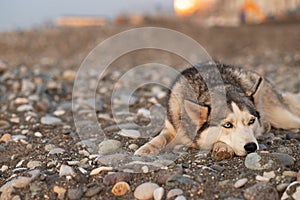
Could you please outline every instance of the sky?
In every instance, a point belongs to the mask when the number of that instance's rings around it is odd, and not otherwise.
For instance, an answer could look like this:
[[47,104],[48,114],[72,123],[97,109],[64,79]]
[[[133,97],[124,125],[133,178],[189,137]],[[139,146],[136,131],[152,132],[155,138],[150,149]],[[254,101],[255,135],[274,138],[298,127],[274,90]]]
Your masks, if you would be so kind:
[[0,31],[6,31],[20,29],[26,29],[41,26],[47,23],[53,22],[57,17],[69,15],[76,16],[80,15],[89,16],[102,16],[111,19],[119,14],[132,13],[141,13],[152,14],[156,12],[157,8],[160,8],[169,12],[172,12],[173,4],[173,0],[0,0]]

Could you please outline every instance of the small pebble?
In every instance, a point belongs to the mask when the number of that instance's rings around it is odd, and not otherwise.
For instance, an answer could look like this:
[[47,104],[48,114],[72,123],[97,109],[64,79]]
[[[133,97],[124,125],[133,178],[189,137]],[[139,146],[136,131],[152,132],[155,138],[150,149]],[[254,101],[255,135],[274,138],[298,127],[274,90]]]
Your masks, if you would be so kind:
[[60,148],[54,148],[50,150],[48,154],[50,155],[57,154],[62,154],[66,151],[64,149]]
[[129,149],[134,150],[134,151],[138,149],[139,146],[135,144],[130,144],[128,147]]
[[246,189],[245,190],[243,195],[246,200],[259,200],[257,199],[266,200],[279,200],[279,196],[277,190],[270,185],[269,183],[260,182]]
[[17,108],[17,112],[22,112],[29,111],[33,110],[33,109],[32,105],[26,104],[25,105],[21,105]]
[[3,173],[7,171],[8,170],[8,166],[6,165],[2,165],[1,169],[1,173],[2,171]]
[[248,181],[248,179],[247,178],[243,178],[238,180],[237,180],[234,185],[235,188],[239,188],[244,186]]
[[282,183],[278,185],[277,184],[276,188],[278,192],[283,192],[285,189],[286,191],[286,189],[289,185],[289,183]]
[[135,191],[134,192],[134,196],[136,199],[143,200],[149,199],[153,198],[153,194],[154,190],[155,190],[160,187],[155,183],[147,182],[148,183],[144,183],[136,187]]
[[21,200],[21,197],[19,195],[15,195],[11,200]]
[[65,188],[57,186],[54,186],[53,189],[54,192],[58,194],[65,194],[66,190]]
[[12,117],[14,118],[10,118],[10,122],[17,124],[21,123],[20,122],[20,118],[18,117]]
[[87,157],[91,154],[87,151],[85,150],[79,150],[78,154],[79,152],[79,154]]
[[24,161],[26,160],[21,160],[16,164],[16,168],[18,168],[22,166]]
[[57,116],[61,116],[65,114],[65,111],[63,110],[57,110],[53,112],[53,115]]
[[276,176],[276,175],[274,171],[269,171],[271,172],[263,172],[263,177],[269,178],[269,179],[277,177]]
[[46,144],[44,148],[45,148],[46,151],[50,151],[55,148],[56,148],[56,146],[52,144]]
[[175,197],[183,194],[183,191],[180,189],[171,189],[167,194],[167,199]]
[[77,165],[80,164],[80,161],[74,160],[72,161],[67,161],[67,164],[73,166],[73,165]]
[[36,132],[35,131],[34,136],[39,138],[43,137],[42,133],[40,132]]
[[27,167],[31,169],[33,169],[37,167],[39,167],[43,164],[42,163],[41,161],[30,161],[27,163]]
[[143,173],[148,173],[149,172],[149,168],[146,166],[144,166],[140,169],[142,169]]
[[6,129],[10,127],[11,126],[10,123],[4,120],[0,120],[0,129]]
[[7,133],[3,135],[2,136],[0,140],[0,141],[5,142],[12,140],[12,138],[10,134]]
[[116,183],[113,187],[112,190],[111,190],[114,195],[117,196],[122,196],[126,194],[126,193],[130,191],[130,187],[127,182],[120,182]]
[[97,186],[94,186],[90,188],[89,187],[85,193],[86,198],[87,197],[91,197],[94,196],[99,193],[102,189],[102,188],[96,185]]
[[60,177],[65,176],[70,176],[68,175],[72,176],[76,174],[75,173],[72,167],[63,164],[63,166],[62,164],[60,168],[59,175]]
[[70,81],[74,81],[76,77],[76,73],[77,75],[76,71],[70,70],[65,70],[62,75],[62,78],[65,80]]
[[41,118],[41,122],[42,124],[51,125],[60,124],[62,122],[61,119],[55,117],[49,116],[45,116]]
[[297,181],[299,181],[300,183],[300,169],[297,175]]
[[127,137],[135,139],[139,138],[141,135],[141,133],[139,132],[140,131],[127,129],[123,129],[116,134],[120,135],[124,137]]
[[122,145],[122,143],[120,141],[116,140],[105,140],[103,141],[99,144],[99,146],[98,153],[102,155],[104,155],[116,152]]
[[270,178],[265,177],[263,176],[257,175],[256,178],[256,180],[263,182],[269,182]]
[[0,151],[5,151],[6,150],[5,146],[0,145]]
[[297,174],[299,173],[292,171],[283,171],[282,175],[286,177],[297,177]]
[[26,98],[19,98],[21,97],[15,99],[15,101],[16,104],[24,104],[28,103],[28,99]]
[[139,116],[140,115],[141,115],[147,118],[150,118],[151,115],[149,114],[151,114],[149,110],[144,108],[140,108],[140,110],[139,108],[137,112]]
[[153,193],[154,200],[162,200],[164,193],[164,188],[160,187],[156,189],[155,189]]
[[178,196],[174,199],[177,200],[187,200],[185,199],[187,198],[182,195]]
[[67,193],[67,195],[68,199],[73,200],[80,200],[83,194],[82,190],[80,189],[69,189]]
[[102,166],[97,168],[96,168],[91,171],[90,174],[91,175],[96,175],[103,171],[110,171],[114,169],[112,167],[108,167]]

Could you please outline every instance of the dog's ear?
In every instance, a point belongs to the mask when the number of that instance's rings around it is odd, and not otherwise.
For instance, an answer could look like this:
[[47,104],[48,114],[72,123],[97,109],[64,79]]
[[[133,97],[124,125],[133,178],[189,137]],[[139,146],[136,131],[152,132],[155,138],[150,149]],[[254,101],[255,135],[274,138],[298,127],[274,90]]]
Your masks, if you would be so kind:
[[210,110],[208,106],[204,106],[200,105],[188,100],[184,100],[184,108],[189,117],[192,121],[195,124],[201,126],[208,120],[209,110]]
[[260,77],[249,90],[246,91],[246,95],[253,98],[255,97],[259,90],[262,85],[263,79]]

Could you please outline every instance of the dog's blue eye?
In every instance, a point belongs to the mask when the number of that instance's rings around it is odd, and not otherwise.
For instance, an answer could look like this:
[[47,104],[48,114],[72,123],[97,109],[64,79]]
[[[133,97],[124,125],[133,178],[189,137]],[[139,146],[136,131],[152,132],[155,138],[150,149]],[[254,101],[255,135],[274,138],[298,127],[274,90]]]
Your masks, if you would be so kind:
[[230,123],[228,122],[222,125],[224,128],[232,128],[234,126]]
[[255,118],[251,119],[248,123],[248,125],[250,125],[254,124],[255,120]]

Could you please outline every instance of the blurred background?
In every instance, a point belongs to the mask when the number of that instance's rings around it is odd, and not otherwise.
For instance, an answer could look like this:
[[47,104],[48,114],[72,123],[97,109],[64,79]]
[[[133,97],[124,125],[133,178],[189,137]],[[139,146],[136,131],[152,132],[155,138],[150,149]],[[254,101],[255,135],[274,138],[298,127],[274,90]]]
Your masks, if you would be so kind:
[[0,31],[14,30],[19,29],[28,29],[33,27],[50,26],[87,26],[95,25],[102,26],[108,24],[115,23],[119,24],[130,23],[137,24],[142,23],[145,17],[181,17],[190,18],[202,24],[211,26],[216,25],[226,25],[235,26],[244,23],[259,23],[270,20],[282,20],[288,17],[299,15],[300,9],[300,0],[200,0],[112,0],[108,1],[90,0],[66,0],[62,1],[56,0],[46,0],[42,1],[36,0],[28,0],[26,1],[14,0],[0,2]]
[[[77,69],[88,54],[98,44],[113,35],[129,29],[149,26],[169,28],[183,33],[200,43],[214,59],[223,62],[242,66],[256,70],[261,74],[266,75],[290,88],[294,85],[287,86],[286,77],[294,76],[295,80],[299,79],[300,55],[299,49],[300,39],[300,0],[166,0],[112,0],[108,1],[90,0],[28,0],[24,1],[18,0],[0,1],[0,61],[7,64],[11,67],[25,66],[31,69],[45,70],[66,69]],[[120,70],[150,62],[156,62],[175,67],[186,67],[186,62],[170,53],[151,50],[145,50],[138,52],[133,52],[116,60],[112,65]],[[285,76],[279,77],[275,74],[286,72]]]

